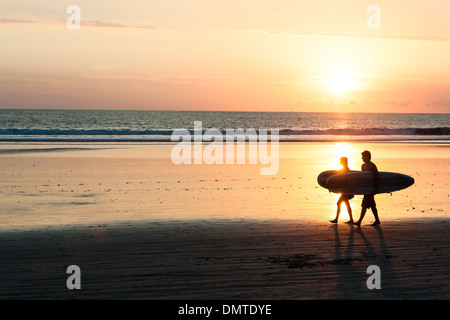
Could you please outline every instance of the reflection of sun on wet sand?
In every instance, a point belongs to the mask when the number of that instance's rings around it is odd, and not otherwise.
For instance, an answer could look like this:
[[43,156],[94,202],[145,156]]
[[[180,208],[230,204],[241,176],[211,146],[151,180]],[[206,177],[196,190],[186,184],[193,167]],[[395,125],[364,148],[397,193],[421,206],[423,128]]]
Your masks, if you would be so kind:
[[[378,195],[376,200],[383,226],[369,227],[371,220],[367,217],[360,230],[342,223],[330,227],[328,220],[334,216],[336,208],[335,194],[329,193],[317,185],[316,179],[319,172],[332,168],[339,169],[339,163],[328,163],[333,144],[306,144],[280,144],[280,170],[276,176],[260,176],[260,166],[238,165],[222,165],[175,166],[168,158],[170,147],[142,146],[125,149],[106,148],[101,150],[11,154],[0,156],[2,218],[0,222],[0,248],[2,263],[0,298],[68,298],[74,295],[65,288],[65,268],[73,263],[79,265],[82,272],[82,297],[177,299],[223,299],[370,298],[448,298],[450,279],[447,270],[450,260],[450,223],[447,216],[450,154],[446,145],[384,144],[350,145],[357,155],[349,154],[349,160],[360,159],[361,149],[370,148],[380,170],[403,172],[416,178],[416,184],[400,193]],[[367,267],[372,264],[380,266],[382,290],[367,290]],[[360,206],[361,196],[356,196],[350,202],[355,209]]]

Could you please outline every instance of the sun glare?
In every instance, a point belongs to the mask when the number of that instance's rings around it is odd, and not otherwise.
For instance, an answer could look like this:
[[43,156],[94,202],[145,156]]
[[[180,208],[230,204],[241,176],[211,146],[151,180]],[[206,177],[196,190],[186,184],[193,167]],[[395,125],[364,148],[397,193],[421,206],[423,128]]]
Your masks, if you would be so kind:
[[341,157],[347,157],[348,159],[348,164],[351,170],[355,170],[353,169],[357,167],[357,162],[359,158],[355,158],[355,152],[356,152],[350,143],[344,142],[337,142],[333,145],[332,149],[332,153],[333,155],[334,156],[330,157],[330,167],[333,168],[337,169],[341,169],[340,160]]
[[329,87],[332,92],[338,94],[344,94],[349,92],[349,91],[361,89],[362,85],[357,79],[358,75],[354,73],[346,71],[338,71],[327,77],[325,82]]
[[345,142],[339,142],[334,145],[333,149],[335,153],[335,154],[338,158],[345,157],[349,157],[350,154],[352,150],[349,144]]

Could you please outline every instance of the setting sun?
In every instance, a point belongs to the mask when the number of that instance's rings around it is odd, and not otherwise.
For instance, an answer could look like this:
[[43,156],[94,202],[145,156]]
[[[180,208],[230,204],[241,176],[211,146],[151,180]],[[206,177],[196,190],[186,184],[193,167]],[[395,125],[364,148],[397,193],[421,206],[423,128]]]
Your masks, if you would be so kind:
[[352,90],[356,90],[361,89],[362,85],[357,79],[357,74],[345,71],[339,71],[330,76],[326,82],[333,93],[342,94],[346,93]]

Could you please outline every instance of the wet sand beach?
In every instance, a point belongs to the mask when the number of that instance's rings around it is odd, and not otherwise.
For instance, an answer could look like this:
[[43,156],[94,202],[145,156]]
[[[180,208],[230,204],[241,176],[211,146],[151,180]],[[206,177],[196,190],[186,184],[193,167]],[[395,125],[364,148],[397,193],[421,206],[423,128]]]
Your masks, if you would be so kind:
[[[368,145],[351,144],[350,168],[361,169],[360,151],[369,148],[380,171],[400,172],[413,176],[417,182],[407,190],[375,196],[382,223],[379,227],[368,226],[374,219],[369,210],[360,229],[345,224],[345,212],[336,226],[327,221],[334,217],[337,196],[318,186],[315,179],[321,171],[338,168],[339,148],[334,143],[292,144],[280,145],[280,165],[277,175],[260,176],[261,165],[175,165],[170,160],[171,146],[132,146],[128,148],[77,146],[82,149],[41,152],[42,146],[2,146],[3,153],[0,157],[1,178],[0,265],[0,298],[5,299],[69,299],[73,298],[142,299],[449,299],[450,232],[448,183],[450,155],[448,144],[374,143]],[[366,284],[369,265],[379,265],[381,272],[381,290],[369,290]],[[78,265],[81,270],[81,290],[67,290],[68,265]],[[355,218],[359,217],[361,197],[357,195],[351,202]],[[38,151],[25,152],[14,150],[28,148]]]

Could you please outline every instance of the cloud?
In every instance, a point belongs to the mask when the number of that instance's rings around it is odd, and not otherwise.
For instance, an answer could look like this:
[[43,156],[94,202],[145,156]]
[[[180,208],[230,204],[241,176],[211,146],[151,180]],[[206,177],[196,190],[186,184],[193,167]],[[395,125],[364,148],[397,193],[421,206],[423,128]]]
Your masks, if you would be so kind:
[[412,103],[411,101],[407,100],[396,101],[392,100],[392,101],[389,100],[385,101],[387,100],[383,101],[383,104],[386,104],[398,107],[406,107],[411,105]]
[[[156,29],[156,27],[152,25],[140,24],[128,24],[116,22],[95,20],[87,20],[81,19],[81,27],[93,27],[116,28],[124,28],[147,29]],[[36,24],[51,24],[53,25],[58,24],[58,25],[66,23],[66,20],[61,19],[56,21],[47,22],[49,21],[42,21],[22,19],[18,19],[0,18],[0,24],[29,24],[33,23]]]
[[4,18],[0,19],[0,24],[26,24],[33,23],[37,23],[39,22],[34,20],[16,19],[11,19]]
[[81,20],[81,22],[82,26],[95,27],[104,27],[121,28],[125,28],[126,26],[126,25],[119,23],[111,22],[99,21]]
[[118,28],[129,28],[148,29],[156,29],[156,27],[151,25],[133,25],[125,24],[114,22],[94,20],[81,20],[81,24],[83,28],[83,26],[92,27],[97,27]]
[[432,107],[445,108],[450,108],[450,101],[438,100],[440,101],[434,101],[427,104],[428,107]]

